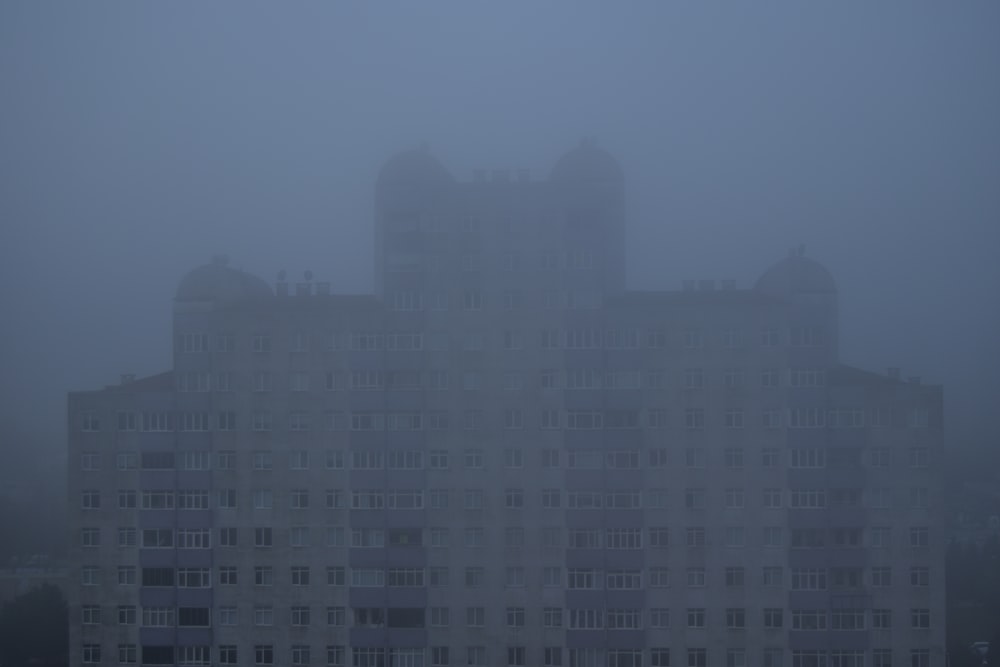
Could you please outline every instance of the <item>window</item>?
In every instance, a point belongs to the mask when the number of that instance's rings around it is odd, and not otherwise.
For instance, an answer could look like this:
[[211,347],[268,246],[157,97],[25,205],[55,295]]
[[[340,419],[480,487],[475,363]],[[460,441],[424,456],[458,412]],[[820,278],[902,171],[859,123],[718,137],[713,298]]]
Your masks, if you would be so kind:
[[779,629],[783,628],[783,610],[779,608],[765,608],[763,611],[763,619],[764,629],[768,630]]
[[133,664],[137,662],[137,648],[135,644],[118,644],[118,660],[119,664]]
[[780,648],[764,648],[762,656],[762,667],[782,667],[784,651]]
[[705,608],[688,608],[686,613],[687,623],[687,627],[692,629],[705,628]]
[[291,616],[291,626],[310,626],[311,618],[310,608],[307,606],[303,606],[297,605],[290,608]]
[[876,630],[890,630],[892,625],[891,610],[889,609],[881,609],[877,608],[872,610],[871,614],[872,620],[872,628]]
[[664,548],[669,547],[669,528],[665,527],[649,527],[649,546],[653,548]]
[[220,585],[238,585],[238,570],[236,566],[219,566],[219,581]]
[[891,567],[887,566],[877,566],[872,568],[871,575],[871,585],[874,587],[890,587],[892,578],[891,573]]
[[327,585],[332,586],[345,586],[345,568],[342,566],[329,566],[326,568],[327,580]]
[[85,527],[80,530],[81,540],[81,546],[92,548],[100,547],[100,532],[99,528],[93,527]]
[[608,590],[639,590],[641,587],[641,574],[640,570],[608,570],[606,574],[606,586]]
[[794,568],[791,574],[791,589],[796,591],[801,590],[811,590],[813,591],[826,590],[828,586],[828,571],[824,568]]
[[914,629],[930,629],[930,610],[926,608],[913,608],[911,611],[911,627]]
[[85,664],[99,664],[101,661],[101,648],[100,644],[83,644],[81,661]]
[[930,457],[929,450],[925,447],[911,447],[909,451],[909,463],[911,468],[925,468],[929,465]]
[[100,585],[101,581],[100,570],[97,566],[83,566],[81,569],[81,585],[86,586],[95,586]]
[[142,625],[148,627],[175,627],[175,609],[172,607],[151,607],[143,607],[142,612]]
[[99,625],[101,622],[101,608],[97,605],[83,605],[81,608],[81,623],[85,625]]
[[726,624],[727,629],[732,630],[742,630],[746,628],[745,615],[745,609],[741,608],[727,608],[725,612]]
[[556,607],[544,607],[542,613],[543,627],[550,628],[561,628],[563,624],[563,612],[562,608]]
[[431,667],[444,667],[450,664],[450,650],[448,646],[433,646],[431,649]]
[[274,582],[272,566],[254,566],[254,584],[257,586],[271,586]]
[[685,411],[685,428],[690,429],[703,429],[705,426],[705,410],[702,408],[687,408]]
[[686,530],[686,545],[689,547],[705,547],[705,531],[704,527],[688,527]]
[[485,624],[485,607],[466,607],[466,625],[472,627],[483,627]]
[[487,659],[486,648],[482,646],[469,646],[466,650],[466,665],[469,667],[485,667],[487,663]]
[[818,609],[797,609],[791,611],[791,630],[827,630],[827,614],[826,610]]
[[219,547],[234,547],[238,546],[238,529],[235,527],[221,527],[219,530]]
[[[116,466],[118,470],[133,470],[137,468],[137,456],[135,452],[119,452],[116,456]],[[96,463],[99,468],[99,458]],[[97,469],[95,468],[88,468],[84,467],[83,469]]]
[[[85,452],[81,454],[81,470],[88,471],[93,471],[100,470],[101,466],[101,461],[100,454],[93,452]],[[119,459],[119,469],[132,469],[122,467],[121,463],[121,459]]]
[[669,608],[650,608],[650,628],[668,628],[670,620]]
[[119,585],[136,585],[136,566],[118,566],[117,573],[117,580]]
[[872,649],[872,667],[892,667],[892,653],[891,649]]
[[210,578],[210,572],[208,568],[187,568],[183,567],[177,569],[177,583],[178,587],[191,588],[205,588],[210,587],[211,583]]
[[291,584],[294,586],[305,586],[309,585],[310,577],[310,571],[308,566],[292,566],[290,570],[291,578]]
[[524,567],[518,566],[508,566],[505,570],[505,587],[523,587],[525,584],[525,572]]
[[270,665],[274,663],[274,651],[272,645],[256,644],[258,645],[254,645],[255,665]]
[[742,587],[745,583],[745,568],[738,566],[725,567],[725,583],[726,587]]
[[222,626],[234,626],[238,624],[238,609],[234,606],[224,606],[218,608],[218,623]]
[[909,535],[910,535],[909,543],[911,548],[925,548],[929,546],[929,528],[925,527],[911,527]]

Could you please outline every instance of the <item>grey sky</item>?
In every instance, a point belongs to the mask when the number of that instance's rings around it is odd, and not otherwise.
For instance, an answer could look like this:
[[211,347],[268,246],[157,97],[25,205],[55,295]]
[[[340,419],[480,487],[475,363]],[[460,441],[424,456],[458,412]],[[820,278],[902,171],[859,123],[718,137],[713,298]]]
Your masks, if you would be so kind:
[[841,291],[843,360],[876,369],[892,364],[946,386],[951,431],[966,439],[985,432],[1000,391],[1000,310],[995,293],[1000,285],[1000,5],[994,2],[926,3],[286,3],[11,2],[0,3],[0,301],[3,307],[0,416],[60,436],[66,390],[101,387],[122,372],[152,373],[168,367],[171,298],[179,276],[219,251],[270,281],[280,268],[295,276],[307,268],[342,291],[367,291],[371,283],[371,208],[376,170],[393,152],[424,142],[461,179],[475,167],[526,167],[542,178],[560,154],[589,134],[618,157],[627,177],[632,286],[677,288],[682,278],[735,278],[744,286],[799,242],[835,273]]

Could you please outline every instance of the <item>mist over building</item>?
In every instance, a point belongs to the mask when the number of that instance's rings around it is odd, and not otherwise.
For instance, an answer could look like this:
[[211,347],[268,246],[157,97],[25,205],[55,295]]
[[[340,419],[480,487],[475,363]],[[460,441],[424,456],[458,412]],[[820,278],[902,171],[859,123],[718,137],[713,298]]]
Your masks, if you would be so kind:
[[591,140],[562,155],[542,181],[523,171],[481,171],[460,182],[423,147],[388,160],[375,183],[375,294],[343,294],[310,276],[270,284],[217,258],[181,278],[174,302],[174,366],[162,374],[70,396],[71,663],[328,665],[360,667],[491,666],[603,667],[926,667],[944,664],[944,535],[936,466],[942,458],[942,389],[912,379],[845,366],[838,357],[838,294],[832,274],[798,247],[763,271],[752,287],[711,280],[686,281],[678,290],[630,291],[625,280],[626,186],[620,164]]

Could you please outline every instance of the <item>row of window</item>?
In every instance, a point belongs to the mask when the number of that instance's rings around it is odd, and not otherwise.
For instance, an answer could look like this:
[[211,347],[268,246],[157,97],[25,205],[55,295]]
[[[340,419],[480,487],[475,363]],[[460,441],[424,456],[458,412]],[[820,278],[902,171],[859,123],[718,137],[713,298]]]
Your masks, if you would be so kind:
[[[276,647],[272,644],[260,643],[244,646],[234,644],[185,646],[158,646],[126,644],[116,645],[119,664],[167,665],[211,665],[214,652],[216,665],[250,664],[259,665],[287,664],[295,666],[322,665],[329,667],[348,667],[347,656],[350,655],[350,667],[449,667],[453,665],[472,667],[525,667],[529,664],[529,647],[508,645],[505,649],[484,646],[405,648],[348,647],[343,645],[312,646],[308,644],[292,644],[285,658],[276,659]],[[530,664],[550,667],[708,667],[710,652],[714,664],[724,667],[747,667],[749,658],[745,648],[684,648],[656,647],[645,649],[568,648],[553,646],[540,648]],[[931,651],[923,648],[911,649],[901,657],[888,648],[875,648],[870,650],[844,649],[794,649],[790,651],[779,647],[763,648],[760,658],[760,667],[902,667],[931,667]],[[102,644],[84,643],[81,649],[82,664],[107,664]]]
[[[598,489],[567,491],[556,488],[542,489],[536,501],[521,488],[505,488],[501,503],[507,508],[539,507],[546,509],[634,510],[643,509],[667,509],[671,507],[671,494],[666,488],[654,488],[643,491]],[[782,508],[819,510],[840,507],[866,507],[874,509],[888,509],[895,491],[889,487],[868,488],[820,488],[785,490],[780,488],[763,488],[757,506],[766,509]],[[451,505],[452,491],[447,489],[355,489],[350,491],[350,509],[444,509]],[[124,490],[117,490],[118,509],[169,510],[209,510],[211,493],[207,490]],[[705,510],[709,505],[710,490],[702,487],[688,487],[677,493],[685,510]],[[270,510],[275,508],[275,490],[268,488],[254,488],[245,492],[244,502],[255,509]],[[725,509],[746,509],[748,492],[741,486],[716,490]],[[215,508],[237,509],[241,492],[237,488],[224,488],[211,491]],[[308,510],[314,505],[312,493],[307,489],[292,489],[287,492],[287,509]],[[909,487],[908,492],[908,508],[927,509],[930,505],[930,493],[928,487]],[[81,491],[81,509],[98,510],[102,508],[102,493],[95,488]],[[466,490],[466,508],[485,505],[487,497],[483,490]],[[341,508],[335,490],[322,493],[331,509]]]
[[[637,590],[643,587],[660,588],[671,586],[671,569],[660,566],[644,569],[620,569],[570,568],[566,571],[560,566],[545,566],[528,571],[522,566],[509,566],[504,571],[504,583],[523,581],[526,576],[538,577],[543,586],[563,587],[574,590]],[[344,566],[327,566],[325,570],[325,584],[333,586],[419,587],[424,586],[438,587],[451,585],[453,569],[457,584],[473,587],[484,585],[487,573],[483,567],[448,568],[444,566],[424,568],[355,568],[349,571]],[[769,588],[788,590],[828,590],[860,588],[869,583],[873,589],[892,586],[892,566],[876,566],[869,569],[866,583],[865,569],[854,567],[830,568],[791,568],[788,579],[782,566],[763,566],[754,583]],[[137,567],[123,564],[117,568],[117,584],[125,586],[138,585],[158,587],[207,588],[212,586],[211,570],[207,568]],[[729,566],[722,569],[720,580],[728,588],[742,588],[748,579],[746,568],[739,566]],[[289,578],[283,583],[294,586],[307,586],[315,583],[310,566],[294,565],[289,568]],[[217,581],[219,586],[235,586],[241,583],[240,568],[232,565],[217,566]],[[275,586],[275,568],[270,565],[253,566],[253,586]],[[685,570],[685,586],[692,588],[703,588],[709,585],[705,567],[690,567]],[[929,587],[930,569],[925,566],[912,566],[909,571],[909,585],[919,588]],[[96,566],[85,566],[82,571],[82,585],[99,585],[101,570]]]
[[[442,391],[454,388],[473,390],[487,388],[486,378],[498,377],[501,381],[498,387],[507,390],[522,390],[527,386],[542,389],[591,390],[665,390],[669,388],[703,389],[709,386],[705,369],[688,367],[673,383],[664,370],[610,370],[599,368],[580,368],[569,370],[541,369],[533,382],[525,383],[525,373],[513,371],[493,375],[481,370],[467,370],[454,374],[447,370],[384,370],[327,371],[318,375],[321,379],[318,387],[328,391],[412,391],[423,390]],[[279,374],[264,370],[252,372],[247,383],[234,372],[185,371],[175,373],[177,391],[182,392],[231,392],[245,389],[258,393],[275,391]],[[826,370],[820,369],[791,369],[765,368],[759,372],[759,387],[824,387]],[[303,370],[287,373],[287,391],[306,392],[316,387],[315,375]],[[721,386],[732,389],[744,387],[746,383],[744,368],[727,368],[720,373]],[[137,423],[125,413],[118,420],[118,430],[135,430]],[[870,419],[875,425],[883,425],[889,418],[884,409]],[[456,377],[460,382],[452,383]]]
[[[730,429],[741,429],[750,426],[772,429],[862,428],[874,425],[866,420],[866,411],[861,409],[828,409],[820,407],[768,408],[762,409],[753,422],[744,408],[728,408],[714,412],[702,407],[684,408],[676,424],[671,423],[667,410],[658,408],[601,410],[579,409],[526,411],[519,408],[504,409],[490,415],[483,409],[468,409],[460,413],[460,422],[453,422],[454,415],[448,411],[413,411],[401,412],[357,411],[349,412],[327,411],[320,413],[324,430],[343,431],[404,431],[465,429],[480,430],[488,428],[521,429],[528,428],[578,430],[662,429],[674,427],[690,430],[702,430],[712,425]],[[135,413],[122,412],[118,414],[118,425],[126,430],[140,430],[144,432],[185,432],[230,431],[248,428],[258,432],[275,430],[275,413],[258,408],[245,415],[236,411],[144,412],[137,418]],[[300,432],[313,430],[316,414],[304,411],[292,411],[283,416],[287,430]],[[81,429],[87,433],[101,430],[97,412],[87,411],[81,415]],[[926,410],[914,410],[908,423],[911,427],[927,427],[928,419]]]
[[[806,631],[837,631],[892,630],[893,610],[882,608],[797,609],[765,608],[758,610],[736,607],[714,610],[691,606],[683,611],[682,626],[691,629],[707,629],[713,613],[718,613],[721,624],[728,630],[745,630],[750,629]],[[532,618],[533,611],[522,607],[506,607],[498,621],[490,617],[485,606],[465,607],[464,625],[468,627],[485,627],[503,624],[508,628],[520,628],[537,623],[546,628],[564,628],[572,630],[666,629],[671,627],[672,608],[576,608],[546,607],[541,610],[537,619]],[[451,609],[446,607],[431,608],[429,613],[423,608],[352,607],[351,612],[351,627],[423,628],[452,626]],[[117,624],[150,627],[211,627],[212,608],[206,607],[143,606],[139,611],[135,605],[119,605],[116,609]],[[347,626],[347,611],[345,607],[326,606],[323,619],[315,618],[310,605],[293,605],[287,609],[288,615],[277,620],[279,624],[287,623],[295,627],[305,627],[321,622],[329,626],[342,627]],[[931,609],[921,607],[909,609],[908,627],[917,630],[931,629]],[[276,624],[275,608],[269,605],[255,605],[251,624],[255,626],[271,626]],[[222,605],[216,609],[216,623],[221,626],[240,626],[239,607]],[[81,625],[102,625],[105,621],[102,606],[85,604],[81,608]]]
[[[521,573],[510,578],[540,575],[541,585],[563,587],[570,590],[636,590],[671,587],[671,569],[667,567],[601,569],[597,568],[564,568],[560,566],[544,566],[528,572],[517,566]],[[781,588],[796,591],[814,591],[890,587],[894,584],[892,566],[815,568],[791,568],[787,579],[781,566],[765,566],[752,583],[771,588]],[[334,585],[410,587],[437,587],[450,585],[453,572],[467,582],[479,579],[481,568],[460,569],[433,565],[427,568],[356,568],[349,571],[341,567],[326,568],[326,584]],[[205,567],[152,567],[118,566],[118,584],[186,588],[211,588],[213,584],[212,569]],[[684,570],[684,585],[690,588],[704,588],[712,585],[710,579],[727,588],[743,588],[750,578],[744,566],[728,566],[717,570],[712,578],[705,567],[689,567]],[[288,568],[288,578],[283,583],[294,586],[307,586],[313,583],[312,568],[305,565],[293,565]],[[216,566],[216,583],[220,586],[240,585],[240,568],[232,565]],[[270,565],[253,565],[253,585],[258,586],[275,586],[275,568]],[[926,566],[910,566],[908,584],[916,589],[930,586],[930,568]],[[363,546],[368,546],[372,536],[365,533],[354,537]]]
[[[721,531],[721,546],[728,548],[743,548],[749,546],[801,549],[846,548],[889,548],[897,545],[892,544],[890,527],[872,527],[867,531],[861,527],[815,528],[795,528],[788,530],[781,526],[764,526],[759,541],[748,542],[746,526],[725,526]],[[564,533],[556,527],[542,529],[541,538],[543,547],[577,549],[622,549],[665,548],[671,545],[669,527],[640,528],[570,529]],[[139,530],[133,527],[118,527],[117,532],[117,546],[121,548],[137,547],[148,548],[207,549],[212,547],[210,528],[178,529],[164,528]],[[287,531],[289,546],[300,548],[318,546],[315,532],[325,530],[323,546],[331,547],[347,547],[344,526],[330,526],[320,529],[309,526],[290,526]],[[718,542],[708,540],[705,526],[685,527],[683,546],[690,548],[719,546]],[[269,525],[251,528],[254,548],[267,548],[275,546],[275,529]],[[907,546],[916,550],[930,547],[929,527],[917,526],[909,529]],[[218,528],[216,547],[240,547],[239,530],[235,527]],[[80,528],[80,546],[87,548],[96,548],[102,545],[101,529],[97,527]],[[429,532],[432,546],[446,546],[450,539],[446,530],[431,528]],[[513,531],[505,534],[505,539],[511,539],[509,546],[523,545],[524,533]],[[465,535],[476,535],[475,529],[470,529]]]
[[[681,329],[675,341],[665,329],[640,330],[635,328],[607,330],[596,328],[562,330],[548,329],[537,332],[537,347],[541,349],[663,349],[675,344],[690,349],[701,349],[711,342],[728,349],[741,349],[749,346],[752,336],[740,328],[725,328],[716,333],[692,327]],[[425,348],[425,334],[421,332],[327,332],[319,336],[300,329],[289,335],[285,349],[291,352],[307,352],[311,350],[393,351],[420,350]],[[798,347],[823,346],[825,337],[822,329],[815,327],[772,328],[760,329],[758,339],[759,347],[772,348],[787,344]],[[185,332],[176,334],[176,350],[182,353],[205,353],[213,351],[211,336],[206,332]],[[256,353],[269,353],[276,350],[275,336],[265,333],[256,333],[249,336],[249,349]],[[422,295],[415,293],[396,293],[393,298],[399,310],[423,310]],[[237,352],[240,337],[233,333],[215,335],[214,352]],[[445,332],[428,332],[427,349],[446,352],[451,346],[452,336]],[[524,331],[507,329],[500,336],[503,346],[508,349],[521,348],[527,338]],[[463,309],[472,310],[483,308],[483,295],[474,289],[462,298]],[[473,349],[484,349],[487,335],[482,332],[467,332],[462,347],[469,349],[469,338],[475,339]]]
[[[453,466],[453,455],[465,469],[484,469],[488,467],[488,451],[481,448],[465,448],[459,455],[439,448],[425,451],[411,449],[363,450],[328,449],[323,452],[323,465],[328,469],[380,470],[385,468],[446,470]],[[785,466],[792,469],[859,468],[864,465],[874,468],[887,468],[893,464],[894,450],[888,447],[856,448],[797,447],[785,450],[774,447],[765,447],[760,450],[759,466],[766,468]],[[655,447],[643,449],[596,449],[564,450],[553,448],[537,448],[536,464],[542,468],[585,469],[589,470],[663,468],[672,464],[671,448]],[[210,470],[213,466],[218,470],[237,470],[240,456],[248,453],[222,449],[214,453],[206,451],[144,452],[122,451],[115,453],[117,470],[154,469]],[[728,447],[722,450],[720,463],[727,469],[737,470],[745,468],[748,448]],[[308,470],[315,458],[309,450],[294,449],[286,451],[289,470]],[[275,469],[274,450],[252,450],[249,454],[250,468],[262,471]],[[684,468],[705,468],[709,452],[701,447],[682,448]],[[510,447],[502,449],[502,468],[519,469],[526,466],[525,448]],[[905,461],[910,468],[928,468],[930,461],[930,450],[926,447],[907,447]],[[103,457],[100,452],[86,451],[81,454],[81,470],[100,471]]]

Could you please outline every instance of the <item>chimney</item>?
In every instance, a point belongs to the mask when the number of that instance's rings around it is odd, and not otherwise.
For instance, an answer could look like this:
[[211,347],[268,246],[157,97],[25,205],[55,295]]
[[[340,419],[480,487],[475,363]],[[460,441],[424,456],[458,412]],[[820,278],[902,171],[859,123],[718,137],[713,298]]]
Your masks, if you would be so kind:
[[901,369],[898,367],[889,367],[887,370],[887,374],[889,378],[895,380],[899,380],[900,376]]

